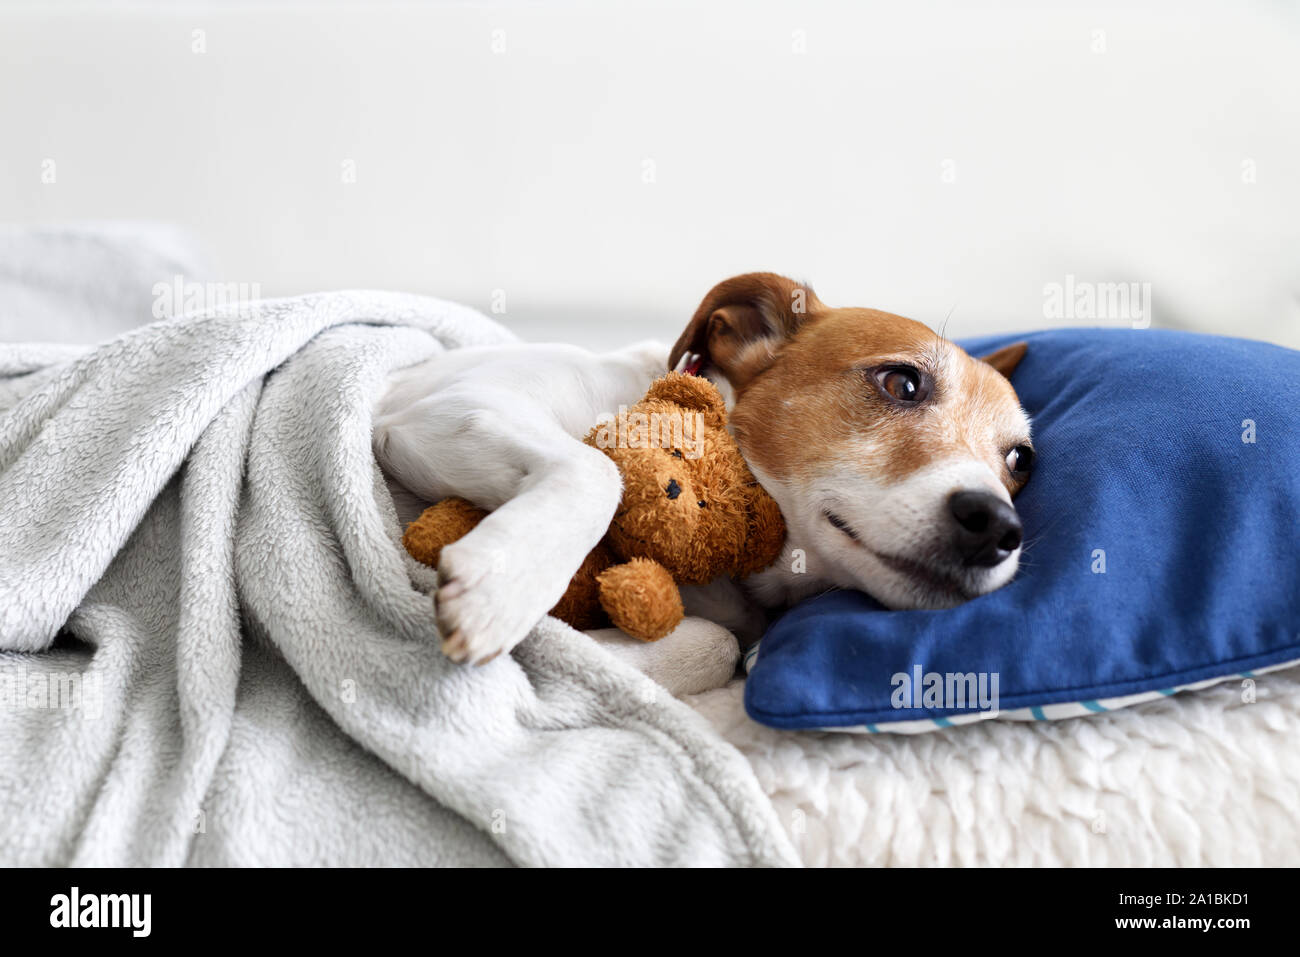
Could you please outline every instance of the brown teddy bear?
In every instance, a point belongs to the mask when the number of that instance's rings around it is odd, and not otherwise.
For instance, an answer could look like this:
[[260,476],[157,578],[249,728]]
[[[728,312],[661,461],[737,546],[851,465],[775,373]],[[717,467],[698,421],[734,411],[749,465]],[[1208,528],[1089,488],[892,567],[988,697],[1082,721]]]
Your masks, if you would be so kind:
[[[684,613],[678,584],[702,585],[722,575],[742,577],[767,567],[779,556],[786,530],[778,506],[753,477],[726,427],[726,407],[716,388],[703,378],[671,372],[652,385],[645,398],[610,422],[598,424],[584,440],[610,457],[619,468],[624,484],[622,499],[605,537],[589,554],[551,614],[580,630],[611,624],[644,641],[657,640],[676,628]],[[448,498],[429,508],[405,530],[404,545],[416,559],[435,568],[442,548],[467,534],[488,513],[461,498]]]

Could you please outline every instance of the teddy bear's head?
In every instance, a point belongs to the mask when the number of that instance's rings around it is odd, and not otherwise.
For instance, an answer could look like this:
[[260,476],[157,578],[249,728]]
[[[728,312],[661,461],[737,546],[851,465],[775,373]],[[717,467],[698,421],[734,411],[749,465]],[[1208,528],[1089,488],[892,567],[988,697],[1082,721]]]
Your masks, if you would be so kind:
[[716,388],[703,378],[671,372],[654,383],[644,399],[610,423],[603,423],[589,434],[586,441],[608,455],[620,469],[624,485],[623,497],[608,532],[608,542],[624,558],[650,558],[664,566],[680,584],[702,584],[722,575],[744,576],[767,567],[776,559],[784,542],[785,526],[776,503],[753,478],[726,426],[726,407]]

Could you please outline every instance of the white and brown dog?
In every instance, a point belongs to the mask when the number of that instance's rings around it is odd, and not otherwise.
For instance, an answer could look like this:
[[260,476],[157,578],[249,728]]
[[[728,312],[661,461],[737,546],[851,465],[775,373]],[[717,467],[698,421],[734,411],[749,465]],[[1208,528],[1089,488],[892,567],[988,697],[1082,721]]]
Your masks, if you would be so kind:
[[[601,356],[573,346],[524,344],[453,351],[395,373],[375,412],[374,441],[377,458],[391,479],[425,503],[456,494],[494,511],[477,528],[442,552],[436,606],[447,656],[479,664],[516,645],[557,601],[584,557],[603,535],[621,496],[620,478],[609,458],[580,441],[599,416],[636,403],[657,376],[682,365],[712,379],[727,399],[733,433],[755,476],[780,505],[789,530],[785,553],[770,569],[744,582],[750,600],[774,608],[831,587],[860,588],[890,608],[939,608],[953,605],[1005,585],[1016,573],[1023,533],[1011,499],[1027,481],[1034,457],[1028,420],[1007,377],[1027,350],[1019,343],[977,360],[916,321],[869,309],[826,307],[807,286],[771,273],[754,273],[728,279],[709,292],[672,350],[650,343]],[[622,642],[633,662],[676,692],[701,690],[699,676],[689,677],[702,642],[717,645],[721,633],[730,652],[713,657],[711,684],[736,660],[735,641],[716,622],[751,640],[761,629],[765,616],[727,581],[683,592],[689,618],[656,648]]]

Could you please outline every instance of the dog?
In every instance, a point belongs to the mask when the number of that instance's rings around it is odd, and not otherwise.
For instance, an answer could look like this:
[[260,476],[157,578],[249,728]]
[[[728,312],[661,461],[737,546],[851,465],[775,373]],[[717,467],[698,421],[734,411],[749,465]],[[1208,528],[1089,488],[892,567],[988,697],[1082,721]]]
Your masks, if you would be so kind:
[[726,280],[709,291],[672,349],[646,342],[602,356],[568,345],[516,344],[451,351],[393,373],[375,409],[373,436],[376,457],[409,511],[451,495],[464,497],[492,512],[477,528],[441,552],[435,605],[445,654],[455,661],[481,664],[514,647],[558,600],[584,557],[604,534],[621,496],[620,477],[610,458],[580,441],[600,416],[637,402],[652,381],[673,368],[708,377],[725,395],[734,436],[754,475],[780,506],[789,531],[782,558],[738,587],[727,579],[682,592],[688,617],[679,629],[724,628],[746,641],[759,637],[766,622],[765,611],[833,587],[858,588],[894,609],[949,607],[1007,584],[1017,571],[1024,533],[1012,500],[1030,478],[1034,457],[1030,423],[1008,378],[1028,348],[1021,342],[976,359],[919,322],[871,309],[826,307],[808,285],[771,273],[750,273]]

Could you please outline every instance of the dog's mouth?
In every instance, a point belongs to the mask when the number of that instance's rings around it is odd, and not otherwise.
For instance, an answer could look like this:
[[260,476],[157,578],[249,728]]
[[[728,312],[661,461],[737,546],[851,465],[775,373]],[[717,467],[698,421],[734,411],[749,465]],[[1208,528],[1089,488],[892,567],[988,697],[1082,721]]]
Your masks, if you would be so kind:
[[872,555],[894,571],[922,584],[932,592],[963,601],[967,601],[977,597],[979,593],[970,591],[961,580],[922,562],[900,556],[884,554],[870,549]]
[[855,529],[844,518],[828,510],[823,513],[828,523],[891,570],[923,586],[932,592],[963,601],[978,597],[979,593],[970,591],[961,579],[919,560],[897,555],[882,553],[866,545]]

